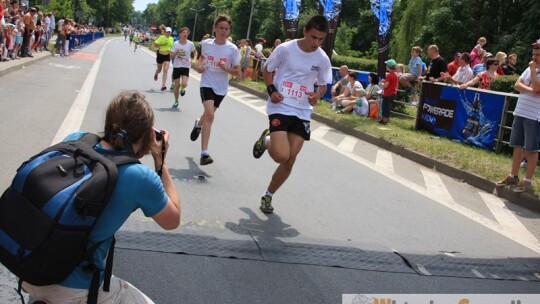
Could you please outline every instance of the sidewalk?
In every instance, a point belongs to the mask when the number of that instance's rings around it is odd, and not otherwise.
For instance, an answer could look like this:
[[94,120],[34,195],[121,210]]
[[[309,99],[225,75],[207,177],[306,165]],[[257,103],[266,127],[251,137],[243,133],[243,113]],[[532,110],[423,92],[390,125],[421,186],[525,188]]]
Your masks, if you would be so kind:
[[23,57],[19,59],[11,60],[3,62],[0,62],[0,77],[4,76],[4,75],[16,70],[23,69],[43,59],[52,57],[52,53],[49,51],[43,51],[41,52],[36,52],[32,53],[33,58],[29,57]]
[[[524,208],[540,213],[540,201],[531,194],[527,193],[518,194],[508,189],[496,189],[494,182],[444,163],[440,162],[418,153],[393,144],[380,138],[375,137],[360,130],[348,127],[321,115],[313,113],[312,118],[344,133],[353,136],[401,156],[416,162],[422,165],[436,170],[450,177],[460,180],[486,192],[494,194]],[[12,60],[5,62],[0,62],[0,78],[9,73],[16,70],[23,69],[41,60],[48,58],[52,58],[52,52],[44,51],[35,53],[33,58],[26,57],[16,60]],[[240,84],[236,82],[230,82],[230,86],[234,86],[263,99],[267,98],[266,94]]]

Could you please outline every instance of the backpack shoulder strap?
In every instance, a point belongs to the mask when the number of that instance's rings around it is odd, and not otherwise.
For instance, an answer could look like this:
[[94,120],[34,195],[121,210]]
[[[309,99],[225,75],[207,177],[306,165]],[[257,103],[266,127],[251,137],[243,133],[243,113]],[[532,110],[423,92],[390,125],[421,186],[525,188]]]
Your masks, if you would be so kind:
[[98,143],[101,141],[101,137],[95,134],[91,133],[85,133],[82,137],[77,140],[81,142],[82,142],[92,147],[93,147]]

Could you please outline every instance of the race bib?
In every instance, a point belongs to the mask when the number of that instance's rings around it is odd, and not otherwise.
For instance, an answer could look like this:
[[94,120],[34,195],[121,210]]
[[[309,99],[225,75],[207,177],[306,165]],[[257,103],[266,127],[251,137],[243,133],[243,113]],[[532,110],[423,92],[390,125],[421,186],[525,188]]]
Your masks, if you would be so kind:
[[281,93],[284,97],[284,103],[297,107],[309,107],[308,96],[306,93],[307,89],[307,86],[297,83],[285,80],[282,84],[281,89]]
[[220,67],[220,63],[223,62],[226,64],[227,62],[227,58],[220,58],[213,56],[208,56],[207,59],[206,63],[209,70],[217,72],[224,72]]

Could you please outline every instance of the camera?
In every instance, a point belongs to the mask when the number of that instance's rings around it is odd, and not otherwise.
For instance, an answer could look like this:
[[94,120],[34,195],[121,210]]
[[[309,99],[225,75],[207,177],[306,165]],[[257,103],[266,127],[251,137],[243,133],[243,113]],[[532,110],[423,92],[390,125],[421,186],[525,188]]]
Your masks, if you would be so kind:
[[163,135],[161,131],[154,128],[155,136],[157,141],[159,141],[163,140]]

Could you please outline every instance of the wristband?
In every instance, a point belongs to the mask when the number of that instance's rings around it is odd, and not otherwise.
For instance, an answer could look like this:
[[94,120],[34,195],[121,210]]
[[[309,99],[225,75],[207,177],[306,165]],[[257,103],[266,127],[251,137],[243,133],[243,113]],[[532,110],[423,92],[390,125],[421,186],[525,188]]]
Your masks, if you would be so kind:
[[273,92],[278,92],[277,88],[272,84],[271,84],[267,86],[267,91],[269,96],[271,96]]

